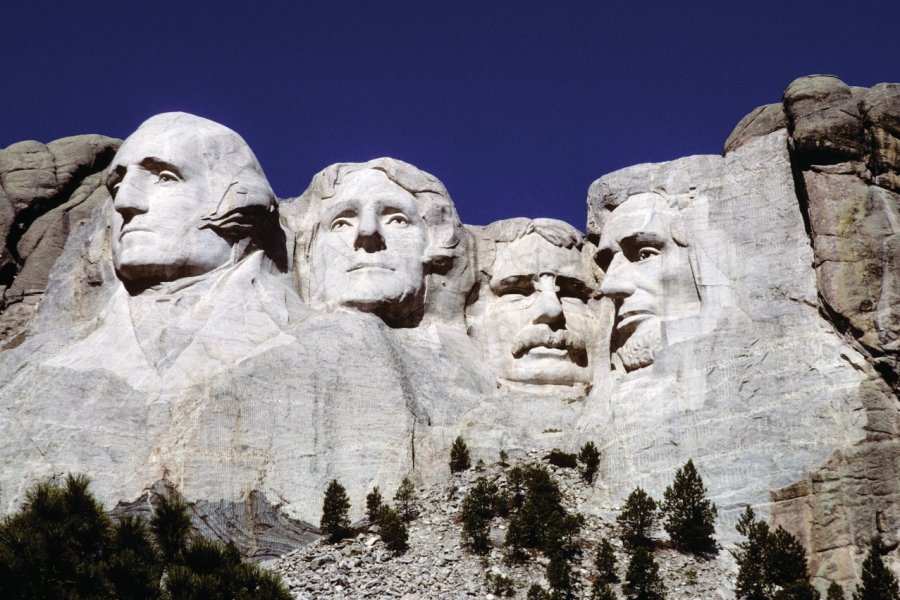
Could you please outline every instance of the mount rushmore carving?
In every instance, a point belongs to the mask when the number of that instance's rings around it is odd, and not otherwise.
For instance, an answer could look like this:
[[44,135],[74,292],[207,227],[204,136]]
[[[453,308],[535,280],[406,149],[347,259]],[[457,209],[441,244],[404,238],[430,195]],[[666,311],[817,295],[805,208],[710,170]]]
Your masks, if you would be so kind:
[[[0,153],[0,223],[5,231],[3,341],[0,366],[0,504],[9,512],[33,481],[71,471],[87,472],[106,503],[130,502],[159,482],[171,485],[210,514],[263,498],[290,519],[316,521],[322,492],[332,477],[343,481],[357,510],[373,484],[388,490],[408,474],[425,481],[445,476],[448,447],[461,434],[480,458],[596,442],[604,455],[592,501],[599,512],[612,511],[636,484],[658,496],[676,467],[693,457],[719,507],[719,535],[728,543],[737,516],[748,503],[801,538],[820,577],[849,580],[871,537],[879,534],[891,549],[900,544],[900,425],[896,391],[897,296],[894,240],[900,190],[897,185],[900,91],[891,83],[864,90],[821,75],[796,81],[781,104],[760,108],[739,124],[722,154],[625,168],[597,179],[588,190],[587,234],[557,220],[513,218],[482,226],[464,226],[445,186],[431,174],[392,158],[328,166],[297,199],[277,200],[249,146],[224,125],[179,112],[152,116],[122,143],[92,135],[40,147],[13,145]],[[9,164],[62,149],[72,154],[71,182],[38,198],[38,186]]]

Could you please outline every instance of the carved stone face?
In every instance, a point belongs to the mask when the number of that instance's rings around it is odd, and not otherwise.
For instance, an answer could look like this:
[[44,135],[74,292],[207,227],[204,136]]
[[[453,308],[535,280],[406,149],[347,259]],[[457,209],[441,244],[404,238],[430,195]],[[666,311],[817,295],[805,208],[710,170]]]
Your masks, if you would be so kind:
[[222,192],[215,194],[211,187],[208,169],[201,153],[200,141],[186,128],[164,130],[154,127],[140,129],[127,139],[117,153],[110,168],[108,187],[113,198],[111,242],[115,269],[120,278],[126,281],[152,284],[203,274],[227,263],[231,256],[231,244],[205,225],[202,218],[215,211]]
[[419,300],[424,288],[424,255],[428,239],[426,225],[420,216],[415,196],[390,180],[382,171],[367,169],[348,174],[335,189],[334,196],[324,199],[319,206],[317,229],[310,255],[310,290],[313,301],[349,307],[381,316],[400,315]]
[[625,367],[629,371],[652,364],[655,351],[661,346],[661,322],[694,313],[699,309],[699,303],[687,248],[675,242],[672,230],[674,211],[663,197],[653,193],[642,193],[633,196],[613,210],[601,234],[598,257],[605,274],[600,290],[602,294],[614,300],[616,308],[612,350],[618,353]]
[[484,347],[499,378],[516,383],[562,385],[589,384],[591,380],[586,343],[596,328],[597,322],[588,301],[591,295],[590,280],[578,248],[558,247],[535,232],[511,242],[498,244],[491,279],[482,286],[478,299],[472,307],[471,333]]

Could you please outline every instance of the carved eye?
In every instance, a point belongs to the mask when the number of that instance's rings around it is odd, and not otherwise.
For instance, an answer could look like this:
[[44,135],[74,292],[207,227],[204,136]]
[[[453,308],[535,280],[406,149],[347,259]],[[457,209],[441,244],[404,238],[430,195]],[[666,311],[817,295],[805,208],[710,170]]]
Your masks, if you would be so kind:
[[167,170],[163,170],[158,173],[157,178],[158,176],[157,183],[164,183],[176,181],[180,181],[179,177],[171,171]]
[[342,218],[338,218],[331,222],[331,231],[338,231],[347,229],[352,227],[352,223],[348,219]]
[[639,250],[638,255],[638,262],[646,260],[661,253],[658,249],[651,247],[644,247]]
[[396,228],[406,228],[409,224],[409,219],[404,215],[400,213],[390,215],[386,222],[386,225]]
[[526,283],[521,283],[519,284],[512,284],[504,286],[502,289],[498,290],[498,296],[505,297],[508,299],[514,299],[517,297],[524,297],[529,296],[534,293],[534,288],[533,284],[530,285]]

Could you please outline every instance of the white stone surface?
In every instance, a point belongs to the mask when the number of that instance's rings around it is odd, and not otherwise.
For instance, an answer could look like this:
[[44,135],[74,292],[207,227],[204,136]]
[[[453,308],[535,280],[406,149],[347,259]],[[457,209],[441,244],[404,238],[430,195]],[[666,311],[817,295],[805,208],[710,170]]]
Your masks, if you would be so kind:
[[[611,512],[637,484],[658,498],[678,467],[692,457],[719,507],[721,540],[733,540],[736,515],[747,504],[795,529],[813,548],[843,548],[826,560],[846,562],[854,543],[827,529],[832,520],[856,531],[874,531],[867,512],[829,518],[833,498],[856,497],[843,480],[869,463],[842,470],[866,443],[897,440],[897,402],[870,365],[820,312],[813,250],[803,223],[783,129],[746,140],[724,156],[695,156],[663,164],[639,165],[601,177],[589,191],[588,232],[600,253],[572,227],[550,220],[511,219],[483,227],[463,228],[445,188],[435,177],[394,159],[332,165],[316,176],[302,197],[276,205],[256,160],[234,132],[184,114],[154,118],[124,143],[110,171],[111,199],[71,231],[27,340],[0,354],[0,505],[6,512],[18,505],[29,485],[43,477],[75,470],[89,473],[104,503],[133,499],[161,478],[176,484],[188,499],[240,501],[259,491],[290,516],[318,523],[323,489],[332,478],[346,485],[357,518],[372,485],[391,491],[407,473],[422,483],[446,477],[449,445],[462,434],[478,459],[557,447],[570,452],[592,439],[603,453],[591,507]],[[798,496],[786,490],[817,487],[827,477],[831,495]],[[878,485],[897,488],[890,456]],[[893,530],[900,516],[888,510],[882,527]]]

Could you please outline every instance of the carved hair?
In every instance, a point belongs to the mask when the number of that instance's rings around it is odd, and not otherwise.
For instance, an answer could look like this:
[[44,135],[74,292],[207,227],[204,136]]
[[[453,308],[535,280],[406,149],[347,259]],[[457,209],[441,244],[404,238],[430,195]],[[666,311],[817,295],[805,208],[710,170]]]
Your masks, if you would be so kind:
[[649,186],[633,186],[626,189],[611,189],[607,183],[601,179],[594,183],[589,190],[588,195],[589,204],[595,201],[599,214],[598,219],[601,231],[610,214],[632,197],[641,194],[651,194],[660,198],[669,208],[668,217],[669,231],[673,240],[678,245],[684,247],[690,247],[690,237],[687,230],[687,226],[681,212],[690,196],[682,194],[674,195],[669,193],[661,187]]
[[555,246],[568,249],[573,248],[581,252],[587,242],[582,233],[570,224],[560,220],[541,218],[536,219],[520,218],[512,218],[494,222],[486,226],[481,230],[483,239],[479,247],[479,270],[489,278],[492,274],[492,269],[496,254],[496,244],[501,243],[511,243],[531,234],[536,234]]
[[429,270],[442,270],[466,252],[461,223],[449,194],[443,184],[435,177],[406,162],[385,157],[362,163],[340,163],[331,165],[316,175],[299,201],[307,203],[303,230],[308,233],[303,248],[304,255],[308,257],[319,226],[318,209],[322,201],[335,195],[336,189],[349,174],[366,170],[382,171],[389,180],[414,196],[420,216],[425,223],[428,234],[428,244],[424,253],[423,262]]

